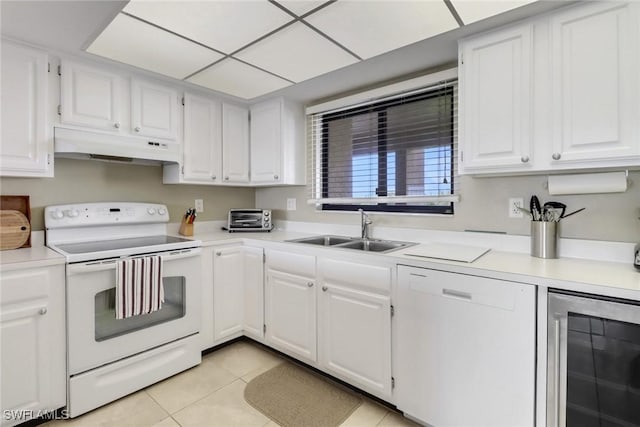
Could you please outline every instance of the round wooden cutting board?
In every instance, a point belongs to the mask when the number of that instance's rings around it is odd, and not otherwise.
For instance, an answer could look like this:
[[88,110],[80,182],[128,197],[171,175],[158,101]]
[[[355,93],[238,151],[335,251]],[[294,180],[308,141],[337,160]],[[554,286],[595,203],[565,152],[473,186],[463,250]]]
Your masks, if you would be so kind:
[[0,210],[0,250],[21,248],[29,238],[31,230],[29,221],[23,213],[15,210]]

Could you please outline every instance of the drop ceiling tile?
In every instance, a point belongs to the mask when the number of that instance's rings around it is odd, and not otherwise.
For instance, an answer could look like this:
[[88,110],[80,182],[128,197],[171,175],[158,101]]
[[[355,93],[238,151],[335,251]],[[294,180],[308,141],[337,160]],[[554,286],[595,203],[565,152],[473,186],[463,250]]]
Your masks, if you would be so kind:
[[116,17],[87,49],[88,52],[154,72],[175,78],[181,79],[199,69],[220,59],[223,55],[130,17],[119,13]]
[[226,1],[153,1],[133,0],[124,8],[124,12],[131,14],[223,52],[230,53],[292,20],[291,16],[276,6],[264,0]]
[[295,23],[238,53],[236,57],[250,63],[293,81],[298,82],[335,70],[359,61],[355,57],[322,36],[302,23]]
[[309,16],[305,20],[355,53],[366,59],[413,43],[459,27],[444,1],[362,1],[342,0],[328,6]]
[[284,80],[248,65],[234,59],[228,58],[187,79],[189,82],[222,92],[246,99],[250,99],[285,87],[291,85],[289,81]]
[[497,0],[493,1],[489,0],[451,0],[452,4],[458,13],[465,25],[490,17],[515,8],[531,3],[536,0]]
[[277,2],[298,16],[300,16],[310,11],[327,2],[326,0],[319,0],[321,1],[313,0],[284,0],[282,1],[277,1]]

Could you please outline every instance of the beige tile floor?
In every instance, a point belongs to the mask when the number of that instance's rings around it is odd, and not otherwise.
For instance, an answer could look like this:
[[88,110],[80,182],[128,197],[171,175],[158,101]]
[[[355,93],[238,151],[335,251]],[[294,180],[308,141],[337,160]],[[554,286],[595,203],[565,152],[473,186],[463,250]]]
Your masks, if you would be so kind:
[[[44,425],[51,427],[75,427],[79,426],[96,427],[118,427],[122,426],[143,427],[209,426],[274,427],[278,425],[244,401],[243,393],[245,386],[251,379],[284,361],[283,357],[249,341],[238,341],[204,356],[202,364],[77,418],[50,422]],[[341,425],[348,427],[396,426],[401,427],[418,426],[397,413],[364,397],[364,403]]]

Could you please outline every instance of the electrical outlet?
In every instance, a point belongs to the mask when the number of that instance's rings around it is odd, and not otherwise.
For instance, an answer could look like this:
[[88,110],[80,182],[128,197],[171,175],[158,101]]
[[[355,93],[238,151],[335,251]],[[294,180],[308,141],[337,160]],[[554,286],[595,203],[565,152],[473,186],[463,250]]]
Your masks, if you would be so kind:
[[523,198],[509,198],[509,203],[508,207],[509,217],[512,218],[523,218],[523,212],[517,208],[523,208],[524,206],[524,202]]
[[204,208],[203,199],[195,199],[195,204],[194,204],[196,212],[199,213],[204,212]]
[[295,211],[297,208],[297,199],[295,198],[287,198],[287,211]]

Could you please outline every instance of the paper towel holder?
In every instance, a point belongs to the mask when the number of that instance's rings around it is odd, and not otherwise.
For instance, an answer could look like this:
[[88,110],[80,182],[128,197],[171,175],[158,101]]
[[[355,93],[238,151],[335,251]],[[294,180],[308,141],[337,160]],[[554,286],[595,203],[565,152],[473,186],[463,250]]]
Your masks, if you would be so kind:
[[548,190],[550,195],[568,195],[591,194],[616,193],[626,192],[631,183],[629,176],[629,170],[624,171],[583,173],[560,175],[551,175],[547,176],[547,180],[543,183],[543,187]]

